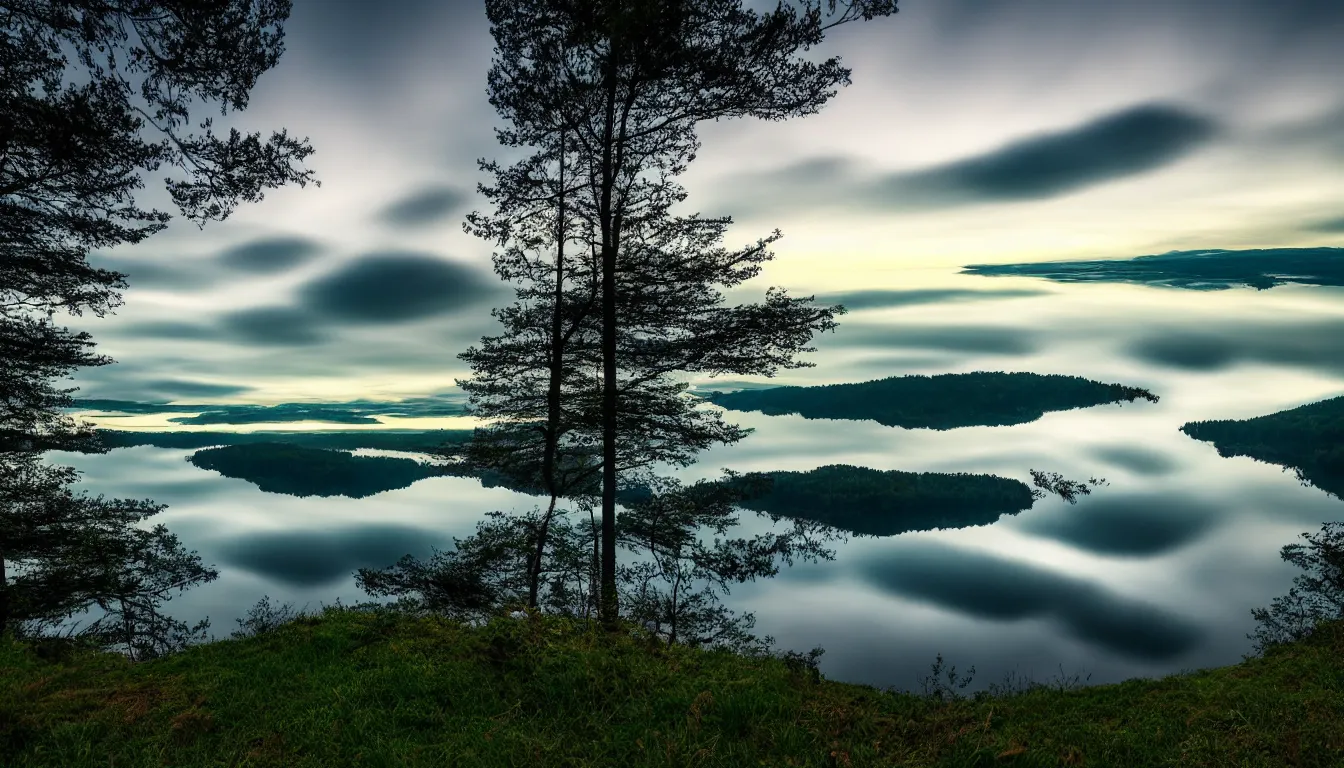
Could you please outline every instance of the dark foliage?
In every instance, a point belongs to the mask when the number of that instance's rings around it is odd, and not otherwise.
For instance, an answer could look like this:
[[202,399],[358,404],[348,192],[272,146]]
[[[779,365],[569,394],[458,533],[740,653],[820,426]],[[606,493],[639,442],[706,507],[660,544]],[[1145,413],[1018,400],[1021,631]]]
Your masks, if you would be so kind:
[[[136,524],[163,509],[149,502],[73,496],[66,487],[78,473],[40,463],[47,450],[102,450],[89,427],[59,413],[74,401],[51,383],[80,367],[109,364],[111,359],[92,355],[90,337],[53,324],[56,310],[79,316],[87,309],[100,317],[120,305],[125,275],[88,266],[89,250],[139,242],[166,227],[169,214],[137,208],[133,193],[143,186],[142,174],[169,164],[186,173],[187,180],[165,179],[166,190],[185,216],[199,225],[226,218],[239,202],[261,200],[263,189],[312,180],[312,172],[295,168],[313,149],[281,131],[263,143],[259,134],[214,136],[209,118],[200,123],[203,135],[183,133],[192,101],[242,111],[258,76],[275,65],[283,50],[281,26],[290,12],[289,0],[236,0],[103,3],[80,0],[11,0],[0,9],[0,339],[0,631],[41,632],[94,605],[105,612],[83,635],[142,659],[176,649],[203,632],[162,616],[157,609],[170,593],[217,576],[161,525],[145,531]],[[146,126],[159,133],[158,141],[142,138]]]
[[1287,595],[1275,598],[1269,608],[1253,609],[1252,614],[1259,624],[1254,633],[1247,636],[1255,641],[1254,654],[1262,654],[1272,647],[1298,641],[1311,636],[1321,622],[1344,618],[1344,522],[1324,523],[1318,534],[1302,533],[1307,544],[1286,544],[1281,551],[1282,558],[1307,572],[1293,578],[1293,586]]

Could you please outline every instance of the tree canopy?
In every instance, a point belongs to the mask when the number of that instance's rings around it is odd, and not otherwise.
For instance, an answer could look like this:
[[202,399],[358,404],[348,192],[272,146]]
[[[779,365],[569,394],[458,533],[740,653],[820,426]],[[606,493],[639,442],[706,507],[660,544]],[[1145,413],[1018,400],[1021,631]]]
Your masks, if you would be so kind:
[[55,311],[102,316],[119,306],[126,275],[91,267],[85,258],[92,249],[137,243],[166,227],[169,214],[137,207],[134,193],[144,185],[140,175],[170,164],[186,176],[164,180],[166,190],[183,215],[199,225],[226,218],[238,203],[261,200],[264,189],[314,180],[297,166],[314,150],[280,130],[263,142],[259,133],[215,135],[210,117],[199,123],[200,134],[184,130],[196,102],[242,111],[259,76],[279,61],[290,0],[155,1],[10,0],[0,11],[0,632],[56,622],[95,604],[106,612],[87,633],[141,655],[159,653],[203,629],[186,627],[157,614],[168,593],[215,577],[161,525],[147,532],[134,524],[164,508],[146,501],[106,500],[73,495],[65,488],[78,474],[68,468],[44,466],[39,457],[47,450],[104,451],[92,429],[60,413],[74,402],[52,382],[78,368],[110,364],[112,359],[92,354],[92,337],[53,324]]

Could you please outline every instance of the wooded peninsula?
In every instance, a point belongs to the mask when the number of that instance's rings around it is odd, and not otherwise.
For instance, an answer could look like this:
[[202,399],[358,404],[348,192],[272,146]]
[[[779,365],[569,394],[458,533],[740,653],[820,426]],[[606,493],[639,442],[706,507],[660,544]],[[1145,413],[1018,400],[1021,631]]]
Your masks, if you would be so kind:
[[1180,430],[1195,439],[1213,443],[1221,457],[1243,456],[1293,469],[1300,480],[1340,498],[1344,498],[1344,395],[1276,413],[1244,420],[1222,420],[1191,422],[1181,426]]

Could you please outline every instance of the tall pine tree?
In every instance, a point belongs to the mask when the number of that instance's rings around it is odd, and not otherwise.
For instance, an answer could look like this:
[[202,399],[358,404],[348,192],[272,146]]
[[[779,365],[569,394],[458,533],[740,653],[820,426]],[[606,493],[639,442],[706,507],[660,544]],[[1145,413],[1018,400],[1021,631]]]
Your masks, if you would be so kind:
[[585,181],[582,192],[568,198],[576,215],[586,216],[593,232],[591,257],[598,272],[601,478],[601,588],[603,621],[613,629],[617,621],[615,509],[621,451],[673,462],[713,442],[732,442],[746,434],[687,404],[667,376],[677,371],[769,374],[790,363],[814,332],[833,327],[832,310],[813,308],[772,288],[764,305],[720,308],[713,284],[731,285],[767,256],[765,241],[738,253],[702,253],[730,221],[668,216],[668,208],[685,196],[669,179],[684,171],[699,145],[694,128],[699,121],[744,116],[773,120],[814,113],[850,79],[836,57],[817,64],[793,56],[822,41],[826,29],[851,21],[895,13],[893,0],[857,0],[835,15],[837,0],[828,0],[829,24],[823,23],[821,5],[784,6],[762,15],[725,0],[486,0],[497,56],[489,76],[491,102],[511,127],[498,133],[502,144],[553,153],[561,133],[575,141],[574,173]]

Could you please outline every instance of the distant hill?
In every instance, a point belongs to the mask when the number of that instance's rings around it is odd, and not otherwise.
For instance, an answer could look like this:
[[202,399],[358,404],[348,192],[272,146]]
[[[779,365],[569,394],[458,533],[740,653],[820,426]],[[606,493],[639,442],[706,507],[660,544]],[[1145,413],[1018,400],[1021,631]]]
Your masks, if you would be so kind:
[[462,416],[467,405],[463,396],[456,394],[439,394],[396,401],[355,400],[342,402],[305,403],[285,403],[274,405],[236,404],[175,404],[107,399],[75,399],[67,411],[95,411],[132,414],[190,413],[197,415],[169,418],[171,422],[191,425],[313,421],[348,424],[381,424],[375,416],[428,417]]
[[1226,420],[1191,422],[1180,427],[1181,431],[1198,440],[1212,442],[1222,457],[1243,456],[1293,469],[1301,481],[1309,483],[1339,498],[1344,498],[1344,395],[1272,414],[1244,420]]
[[99,429],[95,431],[105,446],[111,449],[147,445],[164,448],[199,448],[230,445],[249,445],[261,443],[279,443],[317,449],[353,450],[362,448],[417,453],[431,453],[438,447],[462,446],[471,439],[474,430],[373,430],[342,432],[321,432],[260,431],[247,433],[216,431],[169,432],[153,432]]
[[757,411],[770,415],[797,414],[810,419],[872,420],[888,426],[942,430],[974,426],[1003,426],[1032,422],[1048,411],[1060,411],[1115,402],[1130,402],[1141,397],[1155,403],[1160,399],[1147,390],[1116,384],[1106,384],[1072,376],[993,372],[894,377],[867,382],[811,386],[789,386],[750,391],[708,393],[704,399],[725,408],[742,411]]
[[807,472],[775,471],[761,473],[773,479],[773,486],[767,494],[741,502],[744,508],[823,523],[857,534],[888,536],[911,531],[975,526],[993,523],[1003,514],[1013,514],[1031,507],[1034,501],[1030,487],[1017,480],[982,474],[915,473],[844,465],[827,465]]
[[1344,248],[1319,247],[1236,250],[1209,249],[1193,251],[1176,251],[1127,259],[1026,263],[966,266],[961,273],[988,276],[1026,276],[1043,278],[1057,282],[1120,282],[1196,290],[1223,290],[1238,286],[1245,286],[1263,290],[1290,283],[1327,286],[1344,286]]
[[444,474],[434,467],[411,459],[384,457],[357,457],[341,451],[314,449],[284,443],[262,442],[211,448],[195,452],[186,459],[199,468],[216,471],[227,477],[242,479],[255,484],[263,491],[298,496],[342,496],[362,498],[386,491],[407,487],[419,480]]

